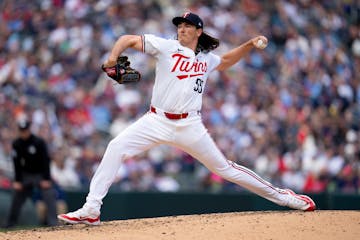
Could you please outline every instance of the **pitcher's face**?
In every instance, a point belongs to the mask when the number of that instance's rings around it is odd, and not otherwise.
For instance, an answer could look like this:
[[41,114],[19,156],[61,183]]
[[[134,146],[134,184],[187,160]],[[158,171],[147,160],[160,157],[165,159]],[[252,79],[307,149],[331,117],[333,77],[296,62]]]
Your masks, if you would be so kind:
[[178,41],[179,41],[181,45],[192,48],[191,47],[194,45],[196,46],[198,39],[202,32],[202,29],[198,29],[193,25],[185,22],[178,24],[177,29]]

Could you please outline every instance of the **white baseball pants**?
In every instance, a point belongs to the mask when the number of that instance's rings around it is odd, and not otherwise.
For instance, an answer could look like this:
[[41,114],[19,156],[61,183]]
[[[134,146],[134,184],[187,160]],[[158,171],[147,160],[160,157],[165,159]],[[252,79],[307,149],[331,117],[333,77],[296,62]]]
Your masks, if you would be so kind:
[[166,144],[177,147],[191,155],[202,163],[211,171],[225,179],[241,186],[279,205],[285,205],[283,190],[276,188],[249,169],[239,165],[226,159],[215,144],[204,125],[199,115],[191,116],[185,119],[177,120],[171,120],[161,115],[150,112],[143,116],[123,131],[109,143],[105,152],[102,160],[91,181],[90,190],[86,199],[86,205],[92,208],[100,209],[102,204],[102,200],[108,192],[124,159],[141,153],[159,144]]

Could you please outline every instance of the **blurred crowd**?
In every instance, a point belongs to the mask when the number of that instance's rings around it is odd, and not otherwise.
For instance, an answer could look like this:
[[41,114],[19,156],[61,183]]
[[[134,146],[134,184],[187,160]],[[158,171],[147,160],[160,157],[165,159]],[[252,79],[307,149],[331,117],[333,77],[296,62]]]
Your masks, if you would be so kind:
[[[270,44],[264,51],[255,50],[225,73],[213,73],[207,83],[203,101],[202,117],[216,143],[228,158],[255,171],[261,176],[280,187],[288,187],[300,192],[329,192],[360,193],[360,2],[355,0],[285,0],[271,1],[249,0],[189,0],[185,1],[165,0],[1,0],[0,9],[0,188],[10,188],[13,175],[11,158],[11,143],[17,134],[16,119],[24,115],[30,116],[34,132],[47,140],[52,159],[51,173],[54,180],[61,188],[68,190],[87,190],[91,178],[102,157],[108,142],[130,123],[148,111],[154,76],[154,58],[131,50],[126,52],[133,67],[142,71],[142,80],[139,84],[119,86],[113,83],[100,69],[116,39],[123,34],[140,34],[149,33],[168,38],[176,38],[176,30],[170,19],[189,9],[203,17],[206,31],[220,39],[220,47],[214,51],[219,55],[257,35],[267,35]],[[141,155],[126,160],[111,189],[116,191],[243,191],[238,187],[211,173],[194,159],[176,148],[159,146]]]

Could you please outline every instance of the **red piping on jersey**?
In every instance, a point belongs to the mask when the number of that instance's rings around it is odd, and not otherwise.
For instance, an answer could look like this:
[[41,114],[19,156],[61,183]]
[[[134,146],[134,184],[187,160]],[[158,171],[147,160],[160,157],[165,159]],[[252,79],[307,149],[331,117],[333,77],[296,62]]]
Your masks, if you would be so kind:
[[249,170],[244,167],[238,165],[234,162],[229,160],[227,160],[228,164],[232,167],[237,170],[239,170],[249,175],[254,178],[258,181],[267,186],[280,193],[286,193],[281,191],[280,191],[268,182],[264,180],[259,177],[253,172]]

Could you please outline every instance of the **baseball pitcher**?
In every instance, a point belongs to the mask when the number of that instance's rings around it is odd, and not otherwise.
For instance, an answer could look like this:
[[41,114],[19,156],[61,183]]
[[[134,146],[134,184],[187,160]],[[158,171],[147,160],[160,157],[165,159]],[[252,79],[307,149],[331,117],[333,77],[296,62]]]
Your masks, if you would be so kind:
[[166,144],[177,147],[190,154],[212,171],[223,178],[239,185],[260,196],[280,205],[305,211],[313,211],[316,207],[314,202],[309,196],[299,195],[288,189],[281,189],[274,186],[260,177],[254,172],[227,159],[215,144],[202,121],[201,114],[202,98],[209,73],[213,71],[223,71],[235,64],[254,48],[261,50],[265,48],[268,40],[265,36],[257,36],[226,53],[221,57],[210,52],[219,46],[219,40],[209,35],[203,31],[203,22],[199,16],[187,11],[184,15],[173,18],[172,22],[177,27],[177,40],[165,39],[150,34],[140,35],[123,35],[115,43],[107,60],[101,67],[109,77],[121,84],[140,81],[140,74],[132,68],[126,58],[118,59],[126,49],[131,48],[152,55],[157,61],[155,82],[153,87],[151,103],[148,113],[143,116],[113,139],[108,145],[101,162],[92,179],[85,204],[79,210],[57,216],[60,220],[72,224],[83,223],[91,225],[100,225],[100,211],[104,198],[115,178],[117,172],[123,162],[127,158],[141,153],[160,144]]

